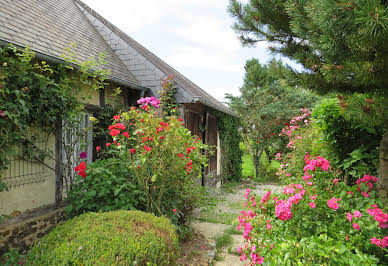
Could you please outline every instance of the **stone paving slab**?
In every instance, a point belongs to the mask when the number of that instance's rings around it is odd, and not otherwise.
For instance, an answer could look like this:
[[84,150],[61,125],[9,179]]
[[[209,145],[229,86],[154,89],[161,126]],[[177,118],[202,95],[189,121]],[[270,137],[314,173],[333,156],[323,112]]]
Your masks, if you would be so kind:
[[[228,248],[224,248],[223,252],[219,255],[223,258],[223,261],[216,262],[214,266],[235,266],[244,265],[247,263],[245,262],[240,261],[240,257],[234,254],[232,254],[228,253]],[[236,252],[237,251],[237,247],[245,245],[244,244],[244,239],[242,235],[232,235],[233,242],[231,246],[231,250],[232,252]]]
[[231,226],[232,225],[219,224],[204,222],[194,222],[190,225],[194,228],[193,229],[203,234],[204,235],[209,239],[211,239],[223,233],[224,231],[225,230],[230,228]]

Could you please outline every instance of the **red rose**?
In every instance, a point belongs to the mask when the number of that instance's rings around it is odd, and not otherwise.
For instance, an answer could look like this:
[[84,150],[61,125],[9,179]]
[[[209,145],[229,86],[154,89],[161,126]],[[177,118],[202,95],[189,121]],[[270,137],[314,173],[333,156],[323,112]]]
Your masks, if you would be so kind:
[[150,152],[152,148],[153,147],[149,147],[145,145],[144,148],[146,151]]
[[116,129],[112,129],[109,134],[113,137],[119,135],[120,134],[120,130]]
[[87,175],[86,174],[82,169],[81,171],[79,171],[78,175],[82,176],[82,178],[86,178]]

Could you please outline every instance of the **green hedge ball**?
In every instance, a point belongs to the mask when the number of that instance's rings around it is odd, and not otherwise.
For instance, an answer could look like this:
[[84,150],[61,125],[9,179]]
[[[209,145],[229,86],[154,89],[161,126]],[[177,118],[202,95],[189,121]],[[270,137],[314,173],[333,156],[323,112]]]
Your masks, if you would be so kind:
[[136,211],[119,210],[110,212],[98,213],[86,213],[72,219],[58,226],[47,235],[35,243],[27,255],[27,264],[30,265],[175,265],[179,254],[178,236],[175,228],[167,218],[163,217],[157,217],[152,214]]

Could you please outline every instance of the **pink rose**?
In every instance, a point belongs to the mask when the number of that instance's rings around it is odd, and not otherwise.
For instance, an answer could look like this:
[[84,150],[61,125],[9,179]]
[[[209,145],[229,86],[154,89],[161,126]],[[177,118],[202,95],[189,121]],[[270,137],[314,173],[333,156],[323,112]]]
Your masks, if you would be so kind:
[[347,219],[350,221],[348,222],[352,222],[353,216],[351,213],[347,213]]
[[359,225],[357,223],[353,223],[353,228],[359,231],[361,230]]
[[358,218],[362,216],[361,212],[357,210],[355,212],[354,210],[354,214],[353,212],[355,218]]

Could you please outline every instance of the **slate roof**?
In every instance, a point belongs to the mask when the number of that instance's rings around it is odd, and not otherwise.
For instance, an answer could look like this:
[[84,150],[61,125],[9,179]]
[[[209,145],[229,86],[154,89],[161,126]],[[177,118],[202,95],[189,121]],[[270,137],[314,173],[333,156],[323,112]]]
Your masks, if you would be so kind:
[[138,83],[136,79],[116,55],[102,37],[83,14],[74,1],[70,0],[7,0],[0,0],[0,39],[24,47],[27,43],[31,49],[35,51],[58,59],[62,59],[61,55],[65,53],[64,49],[72,43],[76,43],[75,54],[75,59],[81,62],[88,61],[92,57],[98,58],[99,53],[103,52],[107,57],[105,67],[111,71],[113,77],[131,83]]
[[0,0],[0,40],[13,43],[22,46],[29,45],[31,49],[40,53],[56,58],[61,59],[65,47],[69,47],[70,43],[76,43],[76,59],[82,62],[90,59],[90,57],[97,57],[100,52],[104,52],[107,56],[106,61],[107,61],[106,68],[111,70],[113,78],[134,84],[141,85],[136,78],[115,52],[112,47],[101,35],[81,10],[79,6],[85,9],[139,53],[164,73],[175,76],[175,82],[189,94],[191,95],[194,102],[199,102],[205,105],[219,110],[228,114],[235,115],[231,110],[158,57],[101,16],[95,11],[79,0]]

